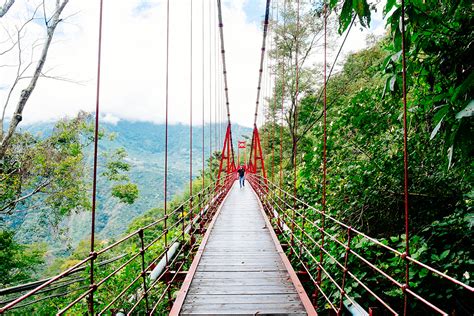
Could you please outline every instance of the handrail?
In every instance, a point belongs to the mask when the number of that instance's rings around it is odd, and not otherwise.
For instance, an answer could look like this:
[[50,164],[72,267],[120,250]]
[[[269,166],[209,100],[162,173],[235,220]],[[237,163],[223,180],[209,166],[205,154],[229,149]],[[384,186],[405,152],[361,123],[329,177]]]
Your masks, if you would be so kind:
[[[56,284],[60,284],[66,276],[84,270],[88,262],[111,253],[126,242],[139,241],[139,250],[122,256],[112,261],[125,260],[117,266],[91,286],[87,286],[78,296],[70,301],[68,305],[59,310],[57,315],[62,315],[83,300],[90,294],[99,291],[104,284],[111,282],[116,275],[141,257],[142,266],[136,277],[117,295],[108,302],[101,303],[99,315],[108,313],[110,308],[120,301],[124,296],[139,280],[143,279],[143,289],[129,313],[136,309],[145,298],[147,302],[146,307],[147,313],[156,308],[170,290],[173,283],[177,278],[178,273],[182,271],[186,261],[192,259],[195,247],[199,242],[199,238],[195,238],[195,234],[203,234],[204,230],[213,214],[222,200],[227,194],[235,178],[235,174],[228,174],[224,179],[223,185],[216,187],[216,183],[212,183],[189,197],[172,210],[173,211],[134,231],[98,251],[93,253],[61,273],[41,283],[26,293],[16,298],[8,300],[6,305],[0,307],[0,314],[15,308],[32,305],[49,298],[36,296],[47,291],[53,291],[57,289]],[[174,243],[176,243],[181,239],[182,244],[178,245],[175,257],[169,259],[168,267],[173,268],[173,276],[170,269],[165,269],[157,279],[147,286],[146,274],[151,271],[158,261],[165,256]],[[156,253],[153,246],[166,236],[171,236],[169,245]],[[148,297],[152,291],[156,292],[160,290],[158,302],[154,302],[153,308],[148,305]],[[145,244],[146,235],[147,231],[159,233],[150,237],[154,238]],[[185,214],[191,199],[199,201]],[[169,219],[169,226],[165,229],[160,228],[159,224]],[[167,282],[166,288],[157,287],[157,283]],[[75,293],[77,289],[62,294],[66,296]],[[36,300],[18,304],[32,297]],[[186,234],[193,242],[186,243]],[[151,254],[152,258],[151,262],[146,262]],[[183,261],[178,260],[178,256],[183,256]],[[167,299],[172,299],[170,294]],[[180,232],[177,236],[173,234]]]

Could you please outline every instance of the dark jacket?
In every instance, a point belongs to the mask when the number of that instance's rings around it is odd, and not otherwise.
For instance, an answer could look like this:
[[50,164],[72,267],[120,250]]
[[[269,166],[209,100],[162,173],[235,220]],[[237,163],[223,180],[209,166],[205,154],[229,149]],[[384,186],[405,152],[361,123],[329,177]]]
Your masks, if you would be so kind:
[[245,169],[242,167],[238,169],[239,176],[242,177],[243,177],[245,173]]

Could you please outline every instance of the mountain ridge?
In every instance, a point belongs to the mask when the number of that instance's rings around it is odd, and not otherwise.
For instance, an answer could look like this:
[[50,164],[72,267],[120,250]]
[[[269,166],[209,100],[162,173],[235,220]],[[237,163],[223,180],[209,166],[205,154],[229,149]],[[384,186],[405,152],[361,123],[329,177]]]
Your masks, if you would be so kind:
[[[108,194],[110,187],[106,180],[99,177],[98,185],[96,233],[100,239],[107,239],[119,236],[126,231],[129,223],[135,218],[152,208],[161,206],[163,198],[164,149],[165,133],[165,125],[148,122],[127,121],[121,120],[115,124],[107,123],[102,123],[100,127],[116,135],[112,140],[105,137],[99,141],[99,154],[122,147],[128,152],[127,161],[131,166],[130,177],[132,181],[137,184],[140,192],[139,197],[133,205],[122,204]],[[65,255],[90,233],[90,212],[83,210],[72,214],[62,221],[59,227],[53,227],[48,223],[48,219],[43,217],[40,210],[22,211],[4,219],[4,223],[16,230],[16,239],[22,243],[47,242],[57,255]],[[182,192],[189,178],[189,125],[183,124],[168,125],[168,186],[169,198]],[[203,126],[193,126],[193,178],[200,174],[202,166],[202,140]],[[209,136],[212,132],[212,151],[219,150],[222,145],[217,139],[216,131],[219,126],[209,125],[204,125],[204,145],[205,161],[209,158],[210,151]],[[47,135],[54,126],[53,122],[30,124],[22,128],[22,132],[29,132],[36,135]],[[239,140],[244,135],[250,135],[252,130],[236,124],[232,126],[234,138]],[[92,147],[87,154],[86,164],[92,164]]]

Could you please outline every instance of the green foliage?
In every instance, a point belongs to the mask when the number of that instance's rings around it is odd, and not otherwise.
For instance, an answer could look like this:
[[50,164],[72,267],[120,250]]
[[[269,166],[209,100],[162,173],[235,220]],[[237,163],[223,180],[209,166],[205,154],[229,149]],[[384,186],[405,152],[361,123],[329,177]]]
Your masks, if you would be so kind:
[[[410,240],[412,257],[469,284],[472,267],[472,237],[473,175],[472,66],[468,55],[472,55],[472,22],[471,5],[464,2],[407,1],[406,21],[407,25],[407,78],[409,177]],[[327,194],[326,199],[327,213],[378,239],[383,243],[404,252],[403,146],[402,103],[400,8],[396,1],[388,1],[384,10],[390,27],[390,35],[372,47],[348,56],[341,71],[330,79],[327,89]],[[299,198],[316,207],[321,205],[323,136],[321,87],[313,93],[305,93],[299,102],[298,115],[298,127],[299,131],[296,185]],[[425,269],[410,265],[410,287],[444,308],[461,312],[462,305],[469,310],[469,297],[458,289]],[[284,125],[270,117],[266,125],[260,129],[266,154],[266,166],[282,164],[285,190],[292,192],[291,141],[291,124]],[[355,235],[352,242],[358,253],[403,284],[406,261]],[[400,311],[404,294],[354,256],[349,256],[350,270],[373,290]],[[346,30],[354,14],[365,20],[360,23],[366,27],[370,21],[370,9],[364,1],[331,1],[331,8],[340,10],[340,32]],[[343,262],[345,249],[335,242],[326,238],[325,248],[334,258],[324,255],[324,267],[337,280],[341,280],[342,274],[335,261]],[[378,305],[365,290],[355,282],[348,280],[347,292],[365,307]],[[323,273],[323,290],[335,301],[339,300],[340,292]],[[342,243],[347,242],[346,232],[326,221],[326,229]],[[311,222],[321,225],[321,217],[316,211],[304,209]],[[410,309],[419,314],[431,313],[413,300]],[[267,154],[279,149],[279,129],[282,129],[283,161],[279,160],[279,153]],[[316,228],[308,226],[307,231],[317,242],[323,238]],[[273,175],[268,167],[272,182],[279,183],[279,169]],[[318,72],[310,81],[316,82],[321,78]],[[310,268],[317,276],[316,265],[311,264]],[[313,262],[314,257],[308,256],[307,261]],[[314,251],[313,256],[318,257],[320,252]],[[321,297],[320,307],[326,303]],[[277,99],[280,88],[277,83]]]
[[118,184],[113,186],[111,195],[119,199],[122,203],[133,204],[136,199],[137,199],[139,194],[137,185],[132,183],[128,183],[124,184]]
[[[435,1],[405,0],[405,45],[406,49],[408,88],[416,85],[417,89],[412,92],[417,95],[417,106],[423,107],[431,123],[431,139],[442,134],[444,141],[442,148],[448,157],[450,168],[457,146],[459,159],[472,156],[473,140],[472,106],[473,84],[474,77],[471,60],[473,54],[472,39],[473,28],[472,1]],[[385,89],[399,95],[402,88],[401,77],[402,34],[401,19],[402,9],[396,1],[392,0],[386,2],[384,11],[390,31],[391,40],[387,48],[390,52],[384,62],[387,75]],[[342,9],[339,19],[341,32],[346,30],[354,13],[358,15],[362,26],[369,27],[371,14],[367,0],[350,0],[338,1],[334,0],[330,2],[333,9],[342,4]]]
[[23,245],[18,243],[14,240],[14,231],[6,230],[0,230],[0,286],[5,287],[9,285],[34,279],[44,262],[44,258],[46,251],[46,246],[42,244]]
[[1,163],[0,176],[3,180],[0,185],[0,213],[10,212],[19,207],[25,207],[40,199],[44,205],[51,209],[52,218],[57,222],[65,215],[77,208],[89,208],[89,203],[86,184],[82,181],[84,173],[84,148],[89,144],[91,140],[87,133],[88,125],[88,115],[81,113],[77,118],[70,120],[63,120],[58,122],[50,136],[44,138],[36,137],[28,133],[16,133]]
[[[167,205],[167,223],[168,233],[164,235],[164,208],[153,208],[136,218],[129,224],[126,234],[132,236],[99,256],[94,265],[94,277],[97,284],[105,278],[110,277],[107,282],[102,283],[94,295],[94,302],[96,310],[100,311],[109,303],[116,298],[125,287],[130,286],[129,290],[109,310],[123,309],[128,310],[136,303],[136,295],[142,293],[143,285],[143,280],[140,276],[143,264],[151,270],[164,255],[164,250],[178,240],[182,246],[190,244],[190,237],[182,234],[182,225],[179,221],[186,219],[186,225],[193,216],[192,212],[196,213],[204,207],[211,195],[197,193],[202,190],[202,186],[209,187],[209,192],[213,192],[214,188],[211,184],[215,181],[219,155],[216,151],[208,162],[208,168],[204,171],[205,178],[197,177],[191,182],[194,197],[192,201],[193,209],[190,209],[189,191],[185,190],[182,194],[176,195]],[[76,291],[83,293],[88,287],[90,268],[88,262],[82,271],[77,272],[73,276],[77,281],[57,290],[44,294],[51,296],[37,304],[31,301],[32,304],[13,311],[12,315],[37,314],[53,314],[76,298]],[[90,239],[86,238],[81,241],[68,258],[57,259],[49,267],[47,275],[55,275],[69,268],[90,255]],[[152,288],[147,299],[154,305],[161,297],[162,301],[157,307],[158,313],[166,313],[168,304],[166,296],[163,300],[163,294],[166,289],[166,284],[163,280],[153,283],[147,276],[145,283],[148,289]],[[169,266],[173,270],[183,262],[182,270],[189,268],[191,256],[186,256],[190,250],[187,248],[176,261],[176,266]],[[87,310],[87,303],[83,300],[72,307],[69,313],[73,315],[82,314]],[[116,239],[102,240],[96,240],[95,249],[99,250],[114,243]],[[146,226],[143,232],[143,243],[146,249],[142,262],[140,251],[142,247],[142,242],[139,231]],[[145,314],[145,306],[144,301],[137,307],[136,314]],[[178,288],[174,283],[170,289],[172,299],[177,295]],[[118,173],[112,172],[108,174],[114,176]],[[112,164],[120,169],[120,164]],[[124,191],[131,192],[130,188]],[[114,276],[109,275],[115,271]],[[200,236],[194,236],[199,240]]]
[[111,196],[118,198],[120,202],[128,204],[133,204],[137,199],[139,195],[139,192],[137,184],[131,183],[128,174],[131,168],[130,164],[125,160],[127,157],[127,153],[124,148],[119,148],[111,153],[106,153],[104,154],[106,161],[105,171],[102,172],[102,176],[104,176],[110,181],[114,182],[111,191]]

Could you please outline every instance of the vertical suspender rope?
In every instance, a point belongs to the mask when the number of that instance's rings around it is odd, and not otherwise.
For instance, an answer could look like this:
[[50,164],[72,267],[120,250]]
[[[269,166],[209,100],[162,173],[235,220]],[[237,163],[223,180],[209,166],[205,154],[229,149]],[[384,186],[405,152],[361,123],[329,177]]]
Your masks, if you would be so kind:
[[[211,14],[212,16],[211,8],[211,4],[212,0],[209,0],[209,6],[208,27],[208,31],[209,39],[208,37],[209,45],[209,102],[209,156],[209,166],[211,167],[212,165],[212,57],[211,50],[212,52],[211,29]],[[211,168],[208,169],[210,169],[210,180],[212,179],[211,174]]]
[[408,303],[408,297],[406,290],[409,286],[409,262],[405,257],[410,255],[409,242],[409,212],[408,173],[408,141],[407,136],[408,132],[407,127],[407,107],[406,92],[407,94],[406,85],[406,58],[405,25],[405,1],[401,0],[401,5],[402,47],[402,70],[403,104],[403,116],[404,148],[404,200],[405,222],[405,250],[404,257],[406,265],[405,270],[405,282],[403,290],[404,294],[404,315],[407,315]]
[[[271,182],[274,183],[275,173],[275,140],[276,118],[276,107],[277,101],[276,103],[277,93],[277,87],[276,82],[277,84],[276,76],[277,72],[278,56],[278,50],[276,46],[275,32],[273,32],[272,39],[272,49],[275,49],[276,53],[275,60],[275,69],[273,75],[273,105],[271,110],[272,120],[272,132],[271,153],[272,157],[271,172],[272,176],[271,177]],[[275,26],[274,28],[275,30],[278,24],[279,14],[279,1],[277,1],[276,6],[276,11]]]
[[[264,62],[263,75],[264,76],[263,83],[263,93],[261,97],[261,101],[262,105],[260,119],[260,124],[257,124],[263,127],[264,129],[262,134],[263,142],[263,148],[267,148],[268,144],[268,136],[266,132],[266,128],[268,108],[268,103],[265,102],[268,100],[268,80],[269,76],[268,69],[268,55],[267,55]],[[270,15],[269,18],[270,20]]]
[[[167,238],[168,233],[167,230],[167,204],[168,164],[168,132],[169,90],[169,45],[170,15],[170,0],[167,0],[166,27],[166,79],[165,116],[165,150],[164,173],[164,222],[163,220],[165,254],[166,266],[165,273],[169,273],[168,241]],[[167,292],[168,296],[168,301],[171,302],[171,293],[169,285]]]
[[[214,29],[214,44],[213,48],[214,54],[214,78],[213,82],[214,88],[214,148],[217,149],[218,147],[218,140],[221,139],[217,137],[218,135],[218,124],[219,120],[218,113],[218,92],[217,88],[218,84],[217,80],[218,76],[218,72],[217,37],[217,33]],[[214,13],[212,17],[213,24],[213,28],[215,27],[216,23],[216,10],[215,3],[216,2],[212,1],[214,10]]]
[[202,0],[202,190],[205,186],[205,85],[205,43],[204,45],[205,39],[205,26],[204,28],[205,20],[205,4],[204,0]]
[[94,260],[96,259],[97,255],[95,251],[95,229],[96,207],[97,185],[98,148],[99,123],[100,107],[100,91],[101,69],[102,41],[103,10],[103,0],[100,0],[99,23],[98,55],[97,64],[96,101],[95,121],[94,138],[94,151],[93,174],[92,202],[91,215],[91,227],[90,250],[91,261],[90,262],[90,294],[88,298],[88,306],[89,312],[92,316],[94,313],[94,293],[97,286],[94,281]]
[[300,2],[301,1],[297,0],[296,25],[296,30],[295,59],[295,104],[293,116],[294,118],[294,126],[293,155],[293,194],[294,197],[293,202],[293,209],[291,231],[291,245],[294,246],[294,230],[295,220],[296,206],[297,202],[296,200],[297,190],[296,186],[297,178],[297,140],[298,118],[298,105],[299,83],[299,44],[298,40],[300,28]]
[[[266,131],[264,134],[265,138],[264,140],[265,144],[264,149],[269,148],[270,144],[270,136],[271,136],[268,125],[271,108],[270,98],[272,94],[271,83],[272,85],[271,70],[271,65],[270,56],[268,50],[266,52],[267,56],[266,61],[266,76],[267,80],[266,87],[266,107],[264,111],[264,123],[266,126]],[[272,2],[270,17],[269,15],[269,24],[272,18],[273,20],[274,6]],[[270,49],[272,49],[272,37],[270,37]],[[271,25],[269,25],[269,33],[273,32],[272,31]]]
[[[283,136],[284,114],[285,91],[286,80],[285,67],[285,57],[283,54],[282,59],[282,69],[281,76],[282,74],[281,108],[281,114],[280,137],[280,151],[279,174],[279,184],[281,190],[283,186]],[[286,31],[286,15],[285,17],[287,6],[287,0],[284,0],[283,17],[284,22],[283,27],[285,33]],[[282,193],[280,189],[280,198]]]
[[327,165],[327,101],[327,74],[326,70],[327,46],[327,4],[325,1],[324,6],[324,60],[323,73],[324,77],[323,80],[324,84],[323,89],[323,168],[322,191],[322,211],[321,226],[323,231],[321,231],[321,243],[320,256],[319,260],[317,281],[319,286],[321,286],[322,267],[323,259],[323,253],[325,237],[324,233],[325,225],[326,199],[326,187]]
[[[217,80],[217,91],[218,105],[217,109],[218,115],[217,114],[218,122],[218,144],[220,145],[222,141],[222,88],[222,79],[220,75],[221,73],[221,64],[218,58],[218,56],[216,55],[217,65],[216,82]],[[217,40],[216,38],[216,53],[217,55]],[[217,32],[216,35],[217,37]]]
[[[333,61],[326,80],[327,82],[331,79],[332,73],[334,69],[337,64],[338,59],[349,35],[357,17],[357,13],[356,15],[355,13],[350,24],[346,31],[346,33],[343,40]],[[317,118],[312,117],[315,113],[316,107],[312,107],[310,114],[307,116],[305,121],[303,125],[307,126],[302,133],[303,134],[308,131],[312,129],[322,116],[324,114],[322,114]],[[315,103],[316,104],[318,104],[322,97],[323,91],[321,91]],[[313,120],[312,122],[310,121]]]
[[[192,214],[193,208],[193,163],[193,108],[192,110],[193,104],[193,6],[192,4],[193,0],[190,0],[190,93],[189,116],[189,122],[190,126],[189,131],[189,166],[189,190],[190,194],[189,205],[189,212]],[[193,230],[190,231],[193,233]],[[192,216],[191,214],[191,220]]]

